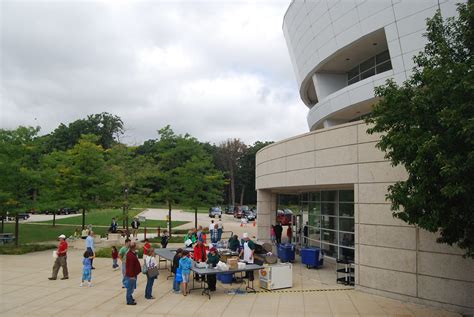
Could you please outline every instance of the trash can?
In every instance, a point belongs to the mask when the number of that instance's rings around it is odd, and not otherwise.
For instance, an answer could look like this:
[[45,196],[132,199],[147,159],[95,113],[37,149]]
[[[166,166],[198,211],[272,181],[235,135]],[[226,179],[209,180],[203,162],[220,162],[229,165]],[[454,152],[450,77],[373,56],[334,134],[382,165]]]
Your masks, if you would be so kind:
[[280,244],[278,247],[278,256],[281,262],[294,262],[295,258],[295,249],[294,245],[290,244]]
[[319,249],[321,248],[302,248],[300,252],[301,258],[302,263],[307,265],[306,266],[309,268],[318,268],[322,266],[324,261],[323,254],[323,252]]
[[235,273],[220,273],[217,275],[220,275],[219,279],[221,283],[226,284],[231,284],[233,279],[233,274]]

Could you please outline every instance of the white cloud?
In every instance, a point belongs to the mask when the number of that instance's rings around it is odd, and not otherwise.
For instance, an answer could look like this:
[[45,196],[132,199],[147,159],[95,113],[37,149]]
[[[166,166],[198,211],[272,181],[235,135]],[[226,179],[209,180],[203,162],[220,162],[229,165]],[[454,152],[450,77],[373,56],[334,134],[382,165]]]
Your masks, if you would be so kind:
[[258,140],[277,140],[307,131],[306,118],[307,109],[299,99],[296,84],[281,29],[283,15],[289,2],[155,1],[18,2],[0,1],[1,22],[0,123],[1,128],[13,128],[19,125],[41,125],[44,132],[49,132],[62,122],[67,123],[92,113],[107,111],[121,116],[127,128],[125,141],[133,143],[156,137],[156,130],[168,124],[178,133],[188,132],[203,141],[219,142],[227,138],[238,137],[249,143]]

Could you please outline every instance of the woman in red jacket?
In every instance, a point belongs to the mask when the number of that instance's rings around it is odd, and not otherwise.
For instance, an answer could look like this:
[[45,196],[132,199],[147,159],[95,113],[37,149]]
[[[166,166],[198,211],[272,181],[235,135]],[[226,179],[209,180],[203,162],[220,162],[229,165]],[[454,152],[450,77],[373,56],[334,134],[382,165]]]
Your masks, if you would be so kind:
[[[197,262],[206,262],[207,258],[206,254],[206,250],[205,246],[202,242],[198,240],[194,248],[193,257],[194,261]],[[197,275],[195,275],[195,279],[199,281],[203,276]]]

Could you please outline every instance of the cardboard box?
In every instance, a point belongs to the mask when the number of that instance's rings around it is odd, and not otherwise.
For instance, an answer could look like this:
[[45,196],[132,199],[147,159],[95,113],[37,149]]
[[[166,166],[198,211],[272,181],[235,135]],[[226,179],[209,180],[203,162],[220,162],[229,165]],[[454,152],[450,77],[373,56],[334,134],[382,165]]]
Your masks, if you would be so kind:
[[231,257],[227,259],[227,264],[229,267],[229,269],[237,269],[238,267],[238,257]]

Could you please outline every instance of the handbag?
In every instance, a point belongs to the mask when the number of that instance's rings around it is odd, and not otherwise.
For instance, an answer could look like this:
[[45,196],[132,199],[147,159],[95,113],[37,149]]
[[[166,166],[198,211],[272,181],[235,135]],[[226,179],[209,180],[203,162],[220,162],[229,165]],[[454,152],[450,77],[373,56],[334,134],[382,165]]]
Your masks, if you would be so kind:
[[150,266],[151,262],[151,258],[147,268],[147,273],[148,278],[156,278],[159,274],[159,270],[157,266],[153,266],[153,267]]

